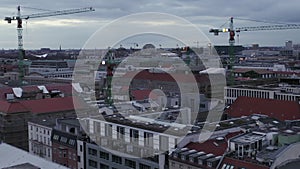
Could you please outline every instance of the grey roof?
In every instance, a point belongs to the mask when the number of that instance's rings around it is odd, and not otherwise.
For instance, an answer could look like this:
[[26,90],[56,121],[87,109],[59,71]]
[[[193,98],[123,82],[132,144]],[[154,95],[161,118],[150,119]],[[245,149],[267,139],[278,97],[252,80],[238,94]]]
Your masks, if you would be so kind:
[[80,127],[81,125],[78,119],[70,118],[66,118],[68,119],[58,119],[58,122],[61,124],[66,124],[74,126]]
[[33,165],[29,163],[25,163],[23,164],[15,165],[10,167],[6,167],[2,169],[40,169],[42,168]]
[[257,154],[257,157],[260,158],[267,160],[275,160],[281,152],[283,152],[288,146],[289,145],[285,145],[277,149],[271,150],[269,150],[265,149]]
[[68,169],[65,167],[42,158],[29,153],[25,151],[12,146],[5,143],[1,143],[0,146],[0,168],[5,168],[14,166],[28,163],[34,166],[44,169]]
[[290,162],[289,162],[286,164],[278,167],[278,169],[294,169],[299,168],[300,164],[300,159],[295,159],[297,160],[294,160]]
[[29,121],[29,122],[40,125],[52,128],[55,127],[56,123],[56,120],[54,119],[32,119],[30,120]]

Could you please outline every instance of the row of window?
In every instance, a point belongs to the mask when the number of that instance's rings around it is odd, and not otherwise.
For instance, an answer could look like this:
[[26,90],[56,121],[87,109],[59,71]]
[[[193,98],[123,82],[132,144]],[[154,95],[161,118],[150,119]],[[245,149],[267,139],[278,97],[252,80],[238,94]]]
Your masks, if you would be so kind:
[[269,95],[269,91],[264,91],[248,90],[232,89],[227,89],[226,92],[226,96],[229,97],[234,97],[236,98],[240,96],[245,96],[259,98],[267,98],[271,97]]
[[[125,139],[125,135],[129,134],[128,135],[130,136],[130,142],[133,143],[138,143],[140,135],[139,136],[139,131],[134,129],[130,129],[128,133],[125,133],[125,128],[121,126],[117,126],[116,129],[117,135],[117,139],[121,141],[124,141]],[[143,136],[144,138],[144,146],[151,147],[153,147],[154,143],[153,133],[144,132]],[[160,148],[162,150],[167,150],[169,147],[169,138],[165,136],[159,136]],[[110,124],[105,124],[104,127],[105,128],[104,131],[105,131],[104,135],[112,138],[113,130],[113,126]],[[101,128],[100,122],[94,122],[94,132],[99,134],[100,136]]]
[[32,132],[31,131],[29,139],[36,140],[39,142],[43,143],[43,144],[51,146],[50,142],[50,138],[45,138],[47,137],[42,135],[36,134],[36,137],[34,137]]
[[[135,161],[127,159],[125,159],[125,163],[124,166],[134,169],[136,169],[137,168],[136,163]],[[88,163],[89,167],[97,168],[98,165],[98,162],[90,159],[89,158]],[[139,163],[139,164],[138,168],[141,169],[151,169],[151,167],[145,164]],[[109,166],[102,163],[99,164],[100,165],[100,169],[109,169]],[[122,165],[122,163],[119,163],[121,161],[122,162],[122,158],[117,156],[115,156],[115,160],[117,160],[117,163]],[[115,162],[114,160],[113,162]]]
[[46,156],[50,158],[51,156],[51,150],[50,148],[42,147],[39,145],[33,144],[35,143],[30,143],[31,145],[31,152],[33,152],[33,153],[38,155],[42,157],[46,157]]
[[47,133],[47,135],[51,135],[50,131],[46,129],[41,128],[30,125],[30,130],[33,131],[35,127],[35,131],[38,132],[45,134]]

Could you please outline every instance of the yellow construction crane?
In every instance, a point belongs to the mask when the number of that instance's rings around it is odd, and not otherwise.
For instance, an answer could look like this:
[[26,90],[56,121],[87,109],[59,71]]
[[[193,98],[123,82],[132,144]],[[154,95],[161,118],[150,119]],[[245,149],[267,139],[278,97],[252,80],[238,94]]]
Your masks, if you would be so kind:
[[37,18],[54,16],[61,15],[66,15],[78,13],[95,11],[95,9],[91,7],[82,8],[65,10],[55,11],[39,13],[28,15],[21,15],[21,8],[19,5],[17,8],[17,15],[15,16],[7,17],[6,16],[4,20],[10,23],[14,20],[18,21],[17,22],[17,34],[18,40],[19,60],[19,79],[21,83],[24,76],[23,58],[24,59],[25,52],[23,48],[23,33],[22,20],[27,20],[33,18]]

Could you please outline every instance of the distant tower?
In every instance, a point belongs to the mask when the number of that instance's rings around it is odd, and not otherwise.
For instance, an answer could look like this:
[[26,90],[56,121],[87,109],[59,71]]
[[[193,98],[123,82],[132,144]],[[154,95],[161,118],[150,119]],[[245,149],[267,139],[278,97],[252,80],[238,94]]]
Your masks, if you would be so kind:
[[288,50],[292,50],[293,48],[293,44],[291,40],[289,40],[285,42],[285,48]]
[[252,44],[252,49],[255,50],[259,49],[259,44]]
[[61,46],[60,44],[59,51],[61,51]]

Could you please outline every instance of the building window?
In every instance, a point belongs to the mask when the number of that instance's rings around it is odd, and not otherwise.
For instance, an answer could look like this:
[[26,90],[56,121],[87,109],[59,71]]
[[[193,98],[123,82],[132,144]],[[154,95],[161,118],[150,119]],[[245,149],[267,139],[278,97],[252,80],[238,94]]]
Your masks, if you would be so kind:
[[52,156],[49,154],[51,154],[50,150],[51,151],[49,147],[48,150],[48,157]]
[[88,154],[90,155],[97,156],[97,150],[90,148],[88,148]]
[[59,138],[59,136],[58,135],[54,135],[53,138],[54,140],[58,140]]
[[100,163],[100,169],[109,169],[109,166],[104,164]]
[[89,159],[88,163],[89,165],[90,166],[96,168],[97,168],[97,162]]
[[71,161],[72,159],[72,154],[73,153],[69,152],[68,156]]
[[80,152],[82,152],[82,145],[80,145]]
[[73,153],[73,160],[76,161],[77,159],[77,157],[75,153]]
[[101,130],[101,127],[100,122],[98,122],[94,121],[94,129],[95,133],[100,134]]
[[33,126],[31,124],[30,126],[30,130],[33,130]]
[[112,137],[112,125],[110,124],[105,124],[105,136]]
[[124,140],[125,136],[125,128],[123,127],[117,126],[117,138],[120,140]]
[[114,155],[112,155],[112,162],[120,164],[122,164],[122,158],[118,156]]
[[164,136],[159,136],[159,144],[160,148],[159,146],[160,150],[168,150],[169,148],[169,141],[168,137]]
[[139,165],[139,169],[151,169],[151,167],[147,165],[140,163]]
[[144,142],[145,146],[152,147],[153,147],[153,135],[154,134],[150,133],[145,132],[144,135]]
[[137,143],[139,138],[139,134],[138,130],[130,129],[130,136],[131,142]]
[[135,169],[136,169],[136,162],[128,159],[125,159],[125,166]]
[[70,139],[68,143],[73,146],[75,145],[75,140],[74,139]]
[[109,160],[109,154],[105,152],[100,151],[100,158],[107,160]]
[[67,140],[69,140],[65,137],[61,137],[60,140],[60,142],[67,143]]

